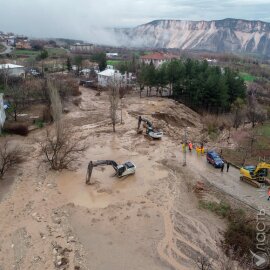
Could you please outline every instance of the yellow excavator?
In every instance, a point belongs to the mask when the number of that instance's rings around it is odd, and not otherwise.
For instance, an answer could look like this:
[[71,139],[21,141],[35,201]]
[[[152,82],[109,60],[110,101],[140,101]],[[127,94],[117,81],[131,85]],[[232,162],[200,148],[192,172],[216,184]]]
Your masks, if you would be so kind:
[[270,169],[270,164],[265,162],[261,162],[256,166],[246,166],[241,168],[240,171],[241,177],[240,175],[240,180],[248,183],[257,188],[260,188],[262,183],[269,185],[270,183],[268,179],[267,180],[268,173],[268,169]]

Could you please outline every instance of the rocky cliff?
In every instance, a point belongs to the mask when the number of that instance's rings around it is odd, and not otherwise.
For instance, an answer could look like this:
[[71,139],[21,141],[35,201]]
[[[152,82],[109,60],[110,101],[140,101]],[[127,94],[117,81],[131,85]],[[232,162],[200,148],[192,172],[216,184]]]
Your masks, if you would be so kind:
[[159,48],[176,48],[190,50],[200,50],[218,52],[233,52],[256,53],[270,56],[270,23],[259,21],[252,21],[237,19],[223,19],[225,20],[207,21],[192,21],[170,20],[158,20],[133,28],[115,30],[118,43],[123,46],[125,46]]

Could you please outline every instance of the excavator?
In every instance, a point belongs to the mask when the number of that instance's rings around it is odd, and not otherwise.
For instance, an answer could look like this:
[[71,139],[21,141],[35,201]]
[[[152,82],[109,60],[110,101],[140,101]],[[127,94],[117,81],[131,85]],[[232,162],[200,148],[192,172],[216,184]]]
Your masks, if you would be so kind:
[[124,164],[118,165],[115,161],[111,160],[99,160],[95,161],[90,161],[88,165],[87,173],[86,178],[86,184],[89,185],[92,183],[90,181],[92,173],[94,167],[101,166],[109,165],[113,167],[115,171],[115,175],[114,176],[122,177],[130,175],[135,173],[136,167],[131,161],[125,162]]
[[155,130],[151,122],[148,120],[139,116],[138,123],[137,133],[139,134],[140,132],[140,128],[141,122],[147,123],[146,124],[146,133],[150,138],[155,139],[161,139],[163,135],[163,132],[158,130]]
[[265,162],[261,162],[256,166],[246,166],[241,168],[240,171],[241,177],[240,175],[240,180],[248,183],[257,188],[260,188],[262,183],[270,184],[268,179],[267,181],[266,177],[268,176],[268,169],[270,169],[270,164]]

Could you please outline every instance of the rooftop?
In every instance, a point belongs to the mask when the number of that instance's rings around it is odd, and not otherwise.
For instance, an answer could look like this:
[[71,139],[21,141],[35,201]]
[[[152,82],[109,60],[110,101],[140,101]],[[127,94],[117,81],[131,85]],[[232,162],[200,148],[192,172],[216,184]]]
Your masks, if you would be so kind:
[[25,68],[23,66],[12,64],[0,64],[0,69],[10,69],[21,68]]
[[112,69],[107,69],[103,71],[98,73],[98,75],[106,76],[110,77],[114,75],[116,72],[116,70]]

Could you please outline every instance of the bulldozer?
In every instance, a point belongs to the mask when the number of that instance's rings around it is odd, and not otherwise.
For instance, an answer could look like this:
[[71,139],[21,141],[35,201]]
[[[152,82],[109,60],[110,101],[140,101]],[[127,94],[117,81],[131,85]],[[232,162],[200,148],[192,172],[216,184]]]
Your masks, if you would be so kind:
[[154,128],[151,122],[148,120],[139,116],[138,122],[137,133],[139,134],[141,132],[140,129],[141,122],[144,122],[146,125],[146,134],[152,139],[161,139],[163,136],[163,132],[159,130],[154,129]]
[[268,179],[267,180],[268,173],[268,169],[270,169],[270,164],[265,162],[261,162],[256,166],[245,166],[240,169],[240,175],[241,173],[240,180],[245,182],[257,188],[261,188],[261,184],[265,184],[269,185],[270,183]]
[[122,177],[127,176],[135,173],[136,168],[135,164],[130,161],[128,161],[122,164],[118,165],[115,161],[111,160],[98,160],[96,161],[90,161],[88,165],[86,179],[86,184],[89,185],[91,184],[91,178],[92,172],[94,167],[101,166],[109,165],[112,166],[115,171],[115,175],[113,176]]

